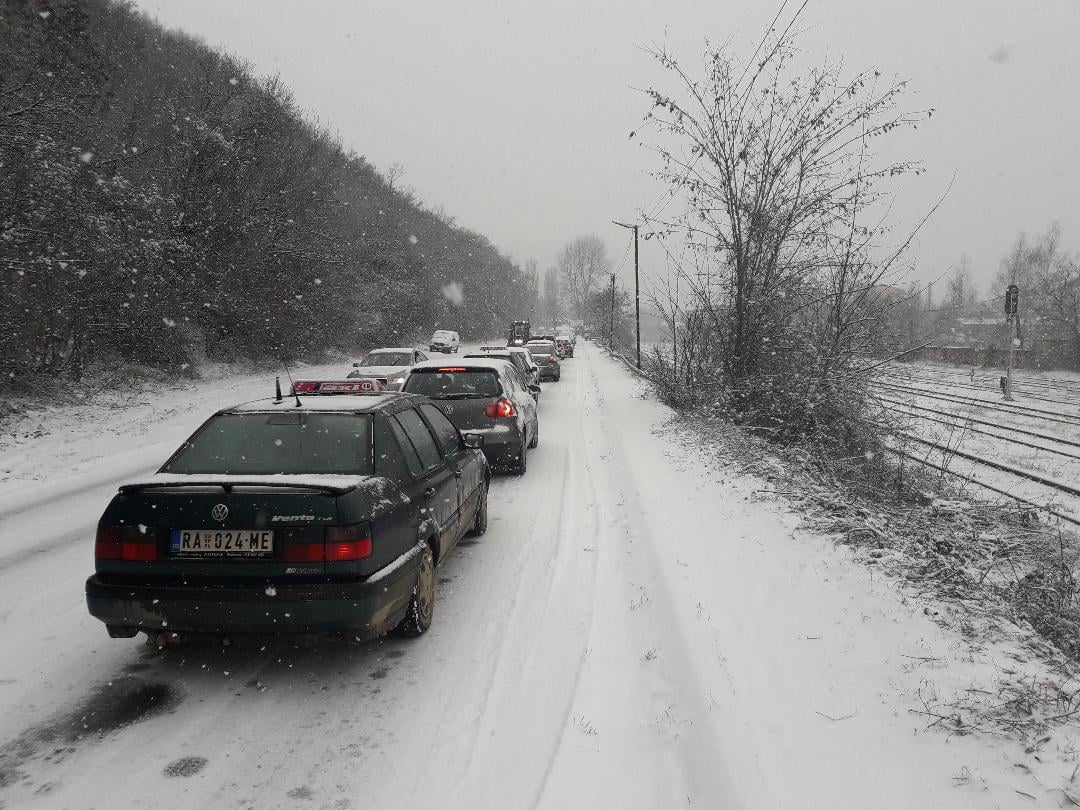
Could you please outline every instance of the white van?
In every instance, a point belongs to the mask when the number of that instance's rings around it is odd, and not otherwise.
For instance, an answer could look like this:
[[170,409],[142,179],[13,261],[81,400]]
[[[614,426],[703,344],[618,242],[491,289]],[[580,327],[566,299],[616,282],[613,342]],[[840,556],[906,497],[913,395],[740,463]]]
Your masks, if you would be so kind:
[[444,330],[438,330],[434,332],[429,343],[429,350],[432,352],[458,353],[460,346],[460,337],[458,333],[454,331]]

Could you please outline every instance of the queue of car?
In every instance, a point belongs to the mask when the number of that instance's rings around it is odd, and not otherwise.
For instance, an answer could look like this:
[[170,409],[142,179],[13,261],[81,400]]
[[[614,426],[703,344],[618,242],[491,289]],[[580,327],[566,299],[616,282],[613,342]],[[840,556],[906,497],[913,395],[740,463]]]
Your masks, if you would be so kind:
[[212,636],[227,644],[242,635],[318,635],[361,641],[393,632],[417,637],[429,628],[434,617],[435,569],[465,535],[486,532],[490,482],[494,469],[525,475],[529,451],[539,443],[539,380],[561,378],[555,341],[530,341],[525,347],[487,346],[464,357],[436,362],[414,347],[373,349],[340,380],[294,380],[286,396],[278,383],[273,397],[232,406],[210,416],[153,475],[124,484],[106,507],[97,529],[94,573],[86,582],[87,607],[114,638],[132,638],[142,631],[158,647],[188,636]]

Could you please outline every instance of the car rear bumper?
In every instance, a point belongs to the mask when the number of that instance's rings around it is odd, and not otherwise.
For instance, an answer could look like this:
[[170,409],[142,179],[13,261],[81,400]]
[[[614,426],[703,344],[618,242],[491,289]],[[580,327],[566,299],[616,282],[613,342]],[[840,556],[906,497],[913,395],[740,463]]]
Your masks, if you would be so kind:
[[514,427],[506,426],[497,426],[487,429],[466,428],[465,432],[478,433],[484,437],[484,444],[482,450],[490,466],[503,466],[516,463],[520,455],[524,440]]
[[380,571],[362,582],[293,584],[263,582],[225,586],[126,583],[121,581],[104,581],[96,574],[86,580],[86,599],[90,614],[108,625],[164,632],[223,634],[343,634],[359,640],[378,637],[389,631],[403,618],[415,583],[423,546],[417,545]]
[[540,380],[553,380],[560,376],[561,371],[559,367],[547,367],[540,370]]

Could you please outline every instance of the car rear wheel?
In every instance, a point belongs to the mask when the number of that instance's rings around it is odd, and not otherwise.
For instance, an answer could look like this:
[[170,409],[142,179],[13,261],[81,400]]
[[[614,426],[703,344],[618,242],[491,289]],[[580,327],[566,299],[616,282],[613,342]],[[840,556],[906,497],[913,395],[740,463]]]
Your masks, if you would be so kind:
[[433,618],[435,593],[434,560],[430,547],[425,547],[421,559],[416,582],[405,616],[395,630],[404,637],[418,637],[430,628]]
[[481,536],[486,532],[488,521],[488,484],[484,483],[481,487],[480,492],[480,498],[473,526],[469,530],[467,534],[471,536]]
[[539,425],[538,418],[535,422],[531,439],[528,445],[529,448],[533,448],[537,447],[539,439]]

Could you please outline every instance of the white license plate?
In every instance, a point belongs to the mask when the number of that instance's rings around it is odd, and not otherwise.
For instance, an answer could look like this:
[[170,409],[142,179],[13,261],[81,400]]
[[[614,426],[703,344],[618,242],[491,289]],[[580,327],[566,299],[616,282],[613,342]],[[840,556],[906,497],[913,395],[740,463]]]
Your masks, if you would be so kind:
[[209,557],[269,557],[273,555],[273,531],[267,530],[172,530],[171,535],[171,551],[173,555],[180,556]]

